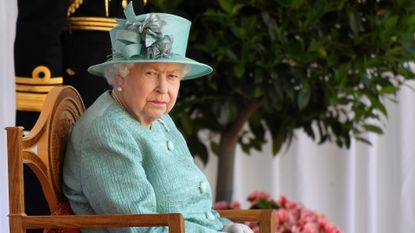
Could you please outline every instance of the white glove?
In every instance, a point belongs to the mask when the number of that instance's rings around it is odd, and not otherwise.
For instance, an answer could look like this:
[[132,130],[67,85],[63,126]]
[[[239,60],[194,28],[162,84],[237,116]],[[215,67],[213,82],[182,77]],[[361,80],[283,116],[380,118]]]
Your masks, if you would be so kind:
[[253,233],[252,229],[246,225],[238,223],[234,223],[226,225],[225,225],[223,229],[222,228],[222,232],[231,233]]

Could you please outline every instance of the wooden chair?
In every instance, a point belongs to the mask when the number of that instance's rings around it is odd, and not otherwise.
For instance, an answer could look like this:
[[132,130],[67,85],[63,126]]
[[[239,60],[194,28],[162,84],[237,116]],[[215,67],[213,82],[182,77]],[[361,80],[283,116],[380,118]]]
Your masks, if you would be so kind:
[[[71,215],[27,216],[25,210],[23,168],[23,164],[27,164],[29,168],[33,170],[40,182],[51,212],[57,208],[58,204],[66,200],[62,192],[61,187],[62,164],[67,140],[74,124],[85,110],[81,97],[75,89],[69,86],[62,86],[50,90],[38,120],[29,134],[23,137],[23,127],[7,127],[8,153],[9,197],[10,212],[9,217],[10,233],[23,233],[28,229],[51,228],[99,228],[145,226],[167,226],[170,233],[184,233],[184,223],[182,215],[178,213],[158,214],[101,215]],[[221,214],[235,221],[259,221],[261,233],[274,232],[274,218],[272,210],[243,210],[235,211],[221,211]]]

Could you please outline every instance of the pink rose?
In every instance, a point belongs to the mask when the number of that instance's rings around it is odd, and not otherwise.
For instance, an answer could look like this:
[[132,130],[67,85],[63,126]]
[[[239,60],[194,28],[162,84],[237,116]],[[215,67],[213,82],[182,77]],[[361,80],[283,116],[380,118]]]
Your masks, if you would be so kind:
[[240,203],[235,201],[234,201],[230,203],[230,208],[233,209],[241,209]]
[[316,225],[310,222],[308,223],[304,226],[304,229],[300,232],[303,233],[318,233],[318,229]]
[[213,207],[213,209],[217,210],[221,210],[228,209],[228,203],[225,201],[218,201],[220,202],[216,202]]
[[324,226],[324,233],[341,233],[342,231],[336,227],[330,224],[326,224],[328,225]]
[[282,206],[285,206],[288,201],[287,197],[285,195],[281,195],[279,201]]
[[252,193],[248,196],[247,200],[251,202],[252,203],[254,203],[258,200],[271,200],[271,198],[270,194],[269,194],[265,192],[259,191],[257,191]]
[[287,211],[288,210],[282,209],[278,209],[276,213],[276,216],[279,222],[284,222],[288,220],[289,219],[289,215]]
[[243,223],[252,229],[255,227],[256,227],[257,223],[254,221],[248,221]]

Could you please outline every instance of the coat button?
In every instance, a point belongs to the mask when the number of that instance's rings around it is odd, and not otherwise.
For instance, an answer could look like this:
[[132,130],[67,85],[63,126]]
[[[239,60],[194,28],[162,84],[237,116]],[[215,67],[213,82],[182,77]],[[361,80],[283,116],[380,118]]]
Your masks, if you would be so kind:
[[203,181],[201,183],[200,181],[199,188],[200,192],[202,193],[206,193],[208,188],[207,183]]
[[167,148],[169,151],[173,151],[174,149],[174,145],[172,141],[167,141]]
[[211,213],[213,212],[209,211],[205,213],[206,218],[209,220],[214,220],[215,218],[215,216]]

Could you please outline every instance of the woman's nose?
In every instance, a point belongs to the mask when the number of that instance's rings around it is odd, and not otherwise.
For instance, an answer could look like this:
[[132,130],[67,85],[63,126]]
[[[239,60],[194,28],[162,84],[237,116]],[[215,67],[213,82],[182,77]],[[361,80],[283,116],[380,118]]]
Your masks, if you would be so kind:
[[167,80],[165,75],[160,75],[158,84],[157,91],[161,93],[167,93],[168,89],[168,85]]

